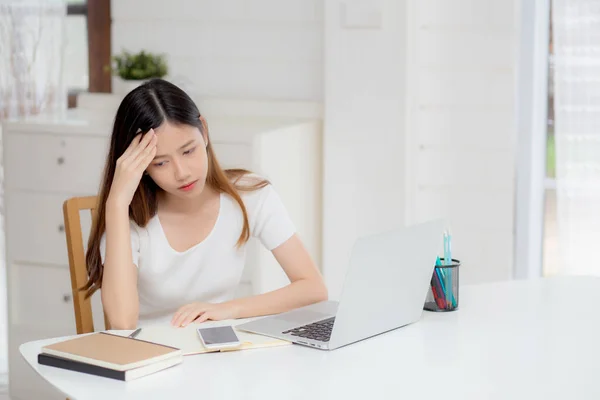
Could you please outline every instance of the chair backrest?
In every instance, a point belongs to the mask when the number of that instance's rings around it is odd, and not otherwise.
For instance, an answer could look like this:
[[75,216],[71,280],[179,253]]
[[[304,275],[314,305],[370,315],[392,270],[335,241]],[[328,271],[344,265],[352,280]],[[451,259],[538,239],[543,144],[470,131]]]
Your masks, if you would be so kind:
[[[97,217],[97,196],[89,196],[87,197],[75,197],[67,199],[63,205],[63,211],[71,281],[72,292],[77,334],[88,333],[94,332],[94,326],[92,312],[91,297],[85,300],[85,292],[78,289],[86,284],[88,278],[87,271],[80,217],[80,210],[90,210],[92,219],[92,227],[96,223]],[[106,329],[111,329],[105,314],[104,317]]]

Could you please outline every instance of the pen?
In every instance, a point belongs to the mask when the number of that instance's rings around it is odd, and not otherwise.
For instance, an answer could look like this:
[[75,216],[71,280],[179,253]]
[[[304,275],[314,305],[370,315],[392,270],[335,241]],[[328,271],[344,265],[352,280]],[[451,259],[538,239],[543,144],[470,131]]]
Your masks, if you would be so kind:
[[442,268],[437,268],[442,266],[441,260],[440,260],[439,255],[436,259],[436,267],[434,270],[434,277],[432,280],[436,282],[438,286],[439,294],[440,298],[442,304],[438,303],[438,306],[442,309],[448,308],[449,302],[449,298],[447,301],[447,293],[444,282],[445,278],[444,269]]
[[[442,268],[435,268],[435,272],[438,276],[438,280],[439,280],[441,286],[441,290],[443,291],[444,296],[446,295],[446,291],[444,286],[444,282],[445,276]],[[437,257],[435,266],[438,267],[443,266],[439,257]]]
[[[445,274],[445,288],[446,298],[449,305],[455,306],[455,301],[453,293],[452,282],[452,271],[449,267]],[[451,244],[451,236],[447,229],[444,233],[444,265],[448,266],[452,265]]]
[[445,230],[444,235],[444,264],[447,265],[451,265],[452,263],[451,248],[451,237],[449,232]]
[[432,277],[431,287],[435,302],[440,309],[444,309],[447,307],[447,303],[445,299],[445,294],[443,289],[442,282],[438,274],[434,273]]
[[[435,268],[435,272],[437,273],[440,284],[441,284],[441,288],[445,297],[446,293],[444,286],[444,280],[445,278],[444,273],[442,268]],[[439,255],[436,259],[436,264],[435,262],[436,267],[438,267],[442,266],[441,259],[440,261]]]
[[127,337],[134,338],[139,334],[142,329],[143,328],[138,328]]

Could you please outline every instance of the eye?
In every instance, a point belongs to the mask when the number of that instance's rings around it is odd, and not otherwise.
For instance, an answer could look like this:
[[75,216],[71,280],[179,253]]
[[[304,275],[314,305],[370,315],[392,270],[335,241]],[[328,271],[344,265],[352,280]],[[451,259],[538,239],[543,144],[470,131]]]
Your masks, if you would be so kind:
[[196,147],[192,147],[192,148],[187,150],[182,153],[185,155],[186,155],[190,154],[195,151]]
[[166,162],[167,161],[163,161],[161,162],[152,164],[154,165],[152,166],[159,167],[163,166]]

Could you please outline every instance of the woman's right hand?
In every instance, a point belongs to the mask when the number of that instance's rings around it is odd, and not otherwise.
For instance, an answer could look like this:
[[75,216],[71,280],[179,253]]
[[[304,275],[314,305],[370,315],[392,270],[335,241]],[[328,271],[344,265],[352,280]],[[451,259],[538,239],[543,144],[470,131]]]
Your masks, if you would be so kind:
[[116,162],[115,174],[112,182],[108,198],[110,202],[125,207],[129,206],[138,187],[144,172],[155,157],[156,151],[157,138],[153,128],[144,135],[138,134],[123,154]]

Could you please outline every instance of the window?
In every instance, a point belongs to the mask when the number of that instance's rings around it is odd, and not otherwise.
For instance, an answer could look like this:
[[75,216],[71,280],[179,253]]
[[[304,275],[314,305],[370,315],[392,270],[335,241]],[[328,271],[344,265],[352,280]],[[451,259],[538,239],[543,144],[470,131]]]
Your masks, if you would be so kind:
[[104,68],[110,64],[111,39],[110,32],[110,0],[67,0],[67,21],[66,26],[67,42],[65,56],[65,79],[69,92],[69,107],[76,107],[76,95],[82,91],[97,92],[111,92],[111,73]]
[[548,109],[546,143],[546,168],[545,191],[544,220],[543,247],[543,276],[549,276],[556,274],[558,271],[559,260],[557,214],[556,173],[555,143],[554,124],[554,66],[553,39],[552,18],[550,18],[549,46],[548,69]]
[[89,79],[87,17],[87,0],[68,0],[68,13],[65,30],[66,38],[66,43],[64,65],[64,77],[67,88],[70,92],[87,91],[89,87]]
[[547,144],[546,151],[547,155],[546,170],[546,175],[547,179],[552,181],[556,177],[555,154],[554,118],[554,61],[553,44],[552,25],[552,21],[550,18],[549,48],[548,71],[548,104],[547,137]]

